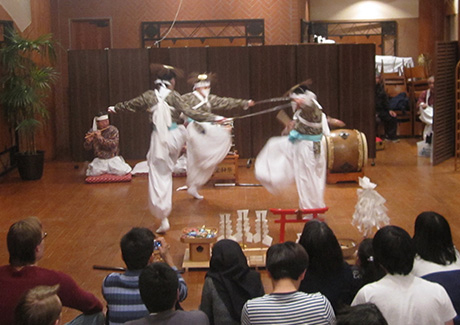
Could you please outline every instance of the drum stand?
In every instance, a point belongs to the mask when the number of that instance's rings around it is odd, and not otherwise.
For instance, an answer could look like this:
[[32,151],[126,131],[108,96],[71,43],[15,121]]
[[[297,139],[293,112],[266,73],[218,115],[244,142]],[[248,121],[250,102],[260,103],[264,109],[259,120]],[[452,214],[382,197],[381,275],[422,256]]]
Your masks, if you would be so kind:
[[351,182],[351,181],[355,182],[359,182],[359,177],[364,177],[364,173],[362,169],[360,172],[340,173],[334,173],[327,170],[327,174],[326,181],[327,184],[335,184],[339,182]]

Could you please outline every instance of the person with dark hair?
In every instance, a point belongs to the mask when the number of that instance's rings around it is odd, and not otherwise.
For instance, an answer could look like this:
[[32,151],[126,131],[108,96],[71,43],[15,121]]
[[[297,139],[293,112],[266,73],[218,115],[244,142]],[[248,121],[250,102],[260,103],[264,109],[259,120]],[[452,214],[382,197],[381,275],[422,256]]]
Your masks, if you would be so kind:
[[27,291],[27,293],[22,296],[15,309],[15,320],[14,325],[57,325],[60,321],[62,308],[62,304],[58,295],[59,284],[54,286],[38,286]]
[[192,109],[174,89],[177,77],[181,75],[181,71],[170,66],[158,64],[151,64],[150,70],[154,88],[131,100],[118,103],[108,108],[108,112],[132,111],[148,111],[154,127],[151,135],[150,146],[147,156],[148,171],[149,207],[152,214],[162,222],[156,232],[163,233],[171,229],[168,218],[172,209],[172,174],[174,167],[186,140],[186,130],[183,124],[182,113],[191,118],[198,121],[223,122],[225,118],[204,111]]
[[389,325],[385,319],[380,311],[376,305],[371,303],[365,303],[367,304],[362,304],[351,307],[347,307],[342,309],[337,315],[337,320],[336,325]]
[[86,133],[85,137],[84,148],[87,150],[93,150],[96,157],[88,166],[86,173],[87,176],[96,176],[106,174],[112,174],[122,176],[131,172],[131,168],[119,154],[119,132],[117,128],[110,124],[108,113],[100,112],[94,117],[92,128]]
[[397,127],[398,123],[397,118],[397,113],[393,110],[390,109],[390,104],[388,95],[386,92],[382,82],[381,74],[377,72],[375,76],[375,105],[376,117],[377,123],[383,122],[385,135],[385,139],[395,142],[399,142],[399,139],[397,137]]
[[444,287],[449,295],[457,313],[457,317],[453,320],[455,324],[460,324],[460,255],[453,243],[450,227],[446,219],[441,215],[435,212],[427,211],[418,215],[415,222],[415,229],[413,239],[415,245],[416,253],[412,274],[423,278],[432,282],[438,283]]
[[173,310],[179,294],[178,283],[178,279],[174,270],[168,264],[157,262],[147,266],[141,273],[139,279],[139,287],[142,300],[150,313],[150,315],[140,319],[127,322],[125,324],[137,325],[148,324],[157,324],[180,325],[186,324],[201,325],[205,325],[209,324],[206,314],[198,310],[193,311]]
[[360,244],[358,248],[357,255],[356,268],[353,268],[354,276],[360,283],[360,287],[361,287],[369,283],[377,281],[384,277],[386,273],[384,269],[375,261],[374,253],[372,245],[372,238],[365,238]]
[[326,175],[326,149],[323,135],[327,126],[327,122],[323,115],[321,106],[318,102],[315,94],[310,90],[306,84],[295,85],[289,92],[294,112],[294,128],[290,131],[288,136],[279,136],[270,138],[258,155],[255,164],[255,176],[269,192],[276,195],[281,193],[295,181],[299,198],[299,208],[304,209],[315,209],[325,207],[324,198]]
[[352,303],[353,306],[365,303],[373,303],[379,308],[389,325],[412,324],[422,325],[443,324],[452,324],[456,313],[451,301],[446,291],[441,285],[424,280],[411,274],[415,253],[414,244],[409,234],[402,228],[395,226],[386,226],[377,231],[373,240],[373,247],[376,261],[386,270],[387,274],[380,280],[366,285],[359,290]]
[[247,259],[238,243],[232,240],[227,239],[223,239],[214,244],[210,262],[210,268],[206,275],[205,282],[203,287],[200,308],[209,317],[210,324],[227,325],[233,325],[240,324],[242,309],[247,300],[265,295],[264,290],[259,273],[250,269],[247,263]]
[[268,272],[273,284],[273,292],[262,297],[252,299],[247,301],[243,308],[241,319],[241,325],[252,324],[335,324],[335,315],[332,307],[326,297],[319,293],[309,294],[298,291],[299,286],[305,275],[309,261],[308,254],[302,246],[296,243],[287,241],[283,243],[275,244],[268,249],[266,257],[266,265]]
[[359,288],[359,281],[354,278],[351,266],[344,260],[342,251],[339,243],[331,228],[324,222],[313,220],[305,224],[303,231],[299,240],[299,244],[303,246],[309,255],[309,266],[305,276],[300,285],[299,290],[304,292],[311,293],[319,292],[327,297],[336,313],[341,307],[350,305],[355,295]]
[[[190,120],[187,129],[188,134],[187,141],[187,188],[188,193],[197,199],[203,199],[203,196],[198,193],[198,189],[202,187],[211,177],[217,166],[227,155],[232,145],[231,130],[231,126],[224,126],[206,122],[199,122]],[[182,95],[182,98],[195,110],[208,112],[221,109],[228,110],[236,108],[246,109],[254,105],[253,100],[248,100],[225,97],[221,97],[210,94],[211,86],[215,82],[216,76],[214,73],[193,73],[189,78],[188,82],[193,85],[193,92]]]
[[45,245],[44,240],[48,234],[42,230],[42,225],[39,219],[35,217],[29,217],[13,224],[10,228],[7,235],[7,245],[9,253],[9,265],[0,266],[0,324],[8,325],[13,324],[14,313],[14,309],[23,294],[31,289],[41,285],[52,286],[59,284],[59,289],[58,294],[63,306],[79,310],[84,313],[73,320],[74,324],[82,323],[87,324],[104,324],[104,317],[102,313],[103,305],[94,295],[80,288],[74,280],[68,275],[61,272],[47,269],[37,266],[37,262],[43,257]]
[[[128,270],[123,274],[117,273],[111,273],[103,280],[102,291],[104,297],[107,302],[107,319],[109,325],[122,324],[131,320],[139,319],[148,315],[149,313],[142,300],[139,289],[139,277],[142,271],[147,265],[153,261],[155,236],[151,230],[147,228],[141,228],[135,227],[123,236],[120,243],[122,253],[122,257]],[[176,272],[179,288],[179,294],[178,298],[179,302],[183,301],[187,296],[187,285],[177,269],[174,265],[172,257],[169,250],[169,246],[163,238],[158,238],[156,241],[160,243],[158,249],[163,260]]]
[[413,239],[417,255],[414,261],[414,267],[412,273],[417,276],[424,276],[431,273],[455,270],[460,270],[460,255],[453,243],[451,231],[450,227],[446,219],[441,215],[435,212],[427,211],[418,215],[415,222],[415,227]]

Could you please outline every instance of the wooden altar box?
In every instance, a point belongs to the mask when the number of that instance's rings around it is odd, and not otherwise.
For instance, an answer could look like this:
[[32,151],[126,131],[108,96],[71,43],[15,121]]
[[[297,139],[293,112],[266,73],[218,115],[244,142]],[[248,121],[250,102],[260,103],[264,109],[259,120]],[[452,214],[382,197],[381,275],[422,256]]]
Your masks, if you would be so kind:
[[228,154],[221,163],[217,166],[215,171],[212,177],[213,180],[234,180],[236,184],[238,181],[238,163],[239,155],[237,154]]

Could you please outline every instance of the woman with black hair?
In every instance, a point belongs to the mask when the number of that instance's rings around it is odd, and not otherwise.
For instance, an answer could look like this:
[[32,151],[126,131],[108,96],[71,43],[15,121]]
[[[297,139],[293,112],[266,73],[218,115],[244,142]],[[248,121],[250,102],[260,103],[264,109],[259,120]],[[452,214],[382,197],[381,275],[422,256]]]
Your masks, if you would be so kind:
[[360,287],[361,287],[369,283],[377,281],[384,277],[386,273],[384,269],[377,263],[376,264],[372,243],[372,238],[365,238],[360,244],[358,248],[356,265],[357,266],[353,267],[354,277],[360,281]]
[[247,300],[265,295],[264,294],[264,289],[258,272],[252,270],[248,267],[247,260],[239,244],[232,240],[224,239],[219,241],[213,246],[212,255],[210,262],[210,268],[207,274],[203,288],[200,309],[207,314],[210,324],[229,325],[235,325],[240,323],[242,309]]
[[455,247],[453,243],[450,227],[446,219],[441,215],[435,212],[427,211],[418,215],[415,222],[415,227],[413,239],[415,246],[417,255],[414,261],[413,274],[421,277],[431,273],[455,270],[460,270],[460,256],[458,251]]
[[325,223],[317,220],[313,220],[306,223],[298,243],[303,246],[309,255],[310,260],[304,280],[301,282],[299,291],[310,293],[319,292],[326,296],[336,312],[342,307],[350,305],[354,296],[359,288],[359,281],[353,277],[351,266],[344,260],[342,251],[339,243],[331,228]]

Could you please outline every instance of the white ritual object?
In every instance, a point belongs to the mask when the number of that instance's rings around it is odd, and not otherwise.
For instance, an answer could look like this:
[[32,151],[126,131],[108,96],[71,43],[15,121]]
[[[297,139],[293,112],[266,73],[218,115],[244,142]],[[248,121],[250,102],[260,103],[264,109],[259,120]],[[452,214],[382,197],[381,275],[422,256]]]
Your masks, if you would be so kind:
[[358,200],[352,220],[352,225],[356,226],[363,235],[365,237],[372,235],[373,228],[380,229],[381,227],[389,224],[390,220],[387,214],[387,209],[384,204],[387,201],[375,190],[376,184],[372,183],[368,177],[359,177],[359,185],[363,188],[357,190]]

